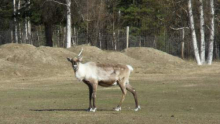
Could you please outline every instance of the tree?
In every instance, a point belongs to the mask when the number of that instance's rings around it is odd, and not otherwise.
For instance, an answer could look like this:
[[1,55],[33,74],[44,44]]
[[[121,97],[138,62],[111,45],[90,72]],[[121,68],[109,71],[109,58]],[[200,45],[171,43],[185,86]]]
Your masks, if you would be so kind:
[[210,10],[211,18],[210,19],[211,21],[210,26],[211,24],[210,32],[209,45],[208,56],[207,61],[208,65],[211,65],[212,64],[213,54],[214,41],[215,27],[215,22],[214,24],[215,20],[215,16],[214,18],[215,13],[214,2],[214,0],[210,0]]
[[53,46],[53,42],[52,38],[53,36],[53,26],[56,22],[55,21],[56,17],[54,16],[57,16],[56,11],[57,7],[55,3],[51,2],[45,2],[42,7],[41,9],[42,21],[44,25],[45,29],[45,32],[46,44],[44,45],[52,47]]
[[136,1],[132,0],[120,0],[118,7],[118,9],[120,9],[122,14],[121,21],[123,23],[123,27],[130,26],[131,34],[132,35],[141,35],[143,36],[160,34],[160,33],[164,32],[165,26],[165,18],[167,15],[166,11],[168,10],[169,6],[164,0],[141,0]]
[[197,39],[195,29],[194,19],[192,9],[192,1],[190,0],[188,0],[188,4],[189,14],[190,24],[190,28],[192,33],[191,33],[193,45],[194,53],[196,60],[198,65],[202,65],[199,54],[199,52],[197,44]]
[[200,3],[199,7],[200,15],[200,29],[201,43],[200,51],[201,63],[204,64],[205,60],[205,30],[204,15],[203,4],[203,0],[199,0],[199,5]]
[[18,29],[17,26],[18,28],[17,23],[17,5],[16,0],[13,0],[13,11],[14,25],[14,42],[17,43],[18,43]]
[[[205,30],[204,25],[205,27],[204,19],[203,2],[203,0],[199,0],[200,21],[200,26],[201,44],[201,49],[200,56],[199,56],[197,44],[196,34],[194,20],[192,10],[192,1],[190,0],[188,2],[189,15],[190,21],[190,25],[193,44],[194,52],[196,60],[198,65],[204,64],[205,60]],[[210,31],[209,43],[208,54],[207,61],[208,65],[211,65],[213,57],[214,38],[215,30],[214,24],[215,18],[214,19],[215,14],[214,4],[214,0],[210,0],[209,4],[210,6],[210,24],[211,28],[209,29]]]
[[71,35],[72,37],[71,29],[72,31],[71,22],[71,0],[66,0],[67,14],[67,33],[66,37],[67,35],[66,48],[70,48],[71,46]]
[[[66,3],[63,3],[59,1],[53,0],[47,0],[44,6],[44,8],[43,12],[45,15],[43,16],[45,21],[44,22],[45,28],[46,42],[47,40],[46,44],[49,46],[53,46],[52,35],[53,31],[52,27],[53,23],[57,23],[54,20],[54,18],[58,18],[56,19],[59,20],[58,22],[60,22],[60,20],[58,16],[57,14],[56,16],[57,10],[60,7],[56,7],[56,5],[54,4],[63,5],[66,7],[66,25],[67,29],[66,34],[66,46],[64,47],[69,48],[71,47],[72,34],[71,32],[72,28],[71,25],[72,27],[71,18],[71,0],[66,0]],[[50,16],[52,17],[48,17],[48,15]],[[48,13],[49,11],[49,15]]]

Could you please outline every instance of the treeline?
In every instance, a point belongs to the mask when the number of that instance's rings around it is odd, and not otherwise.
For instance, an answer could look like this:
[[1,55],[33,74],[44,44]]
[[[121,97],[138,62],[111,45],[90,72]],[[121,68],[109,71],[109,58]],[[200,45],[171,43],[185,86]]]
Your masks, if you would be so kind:
[[[10,42],[21,43],[29,43],[37,46],[41,45],[65,47],[69,45],[82,44],[86,43],[97,46],[103,49],[111,49],[120,50],[126,48],[126,27],[129,26],[129,30],[130,46],[150,46],[177,55],[182,55],[182,57],[192,57],[195,50],[192,44],[192,33],[189,10],[189,1],[192,1],[192,10],[197,41],[196,40],[198,46],[203,46],[200,30],[201,28],[201,13],[200,8],[202,3],[203,7],[204,19],[204,35],[205,51],[208,51],[211,32],[211,20],[213,16],[211,12],[210,0],[129,0],[9,0],[0,0],[0,43],[2,44]],[[214,19],[215,23],[214,27],[215,31],[214,34],[219,34],[219,15],[220,0],[214,0],[215,9]],[[218,59],[219,53],[219,35],[214,35],[214,57]],[[199,52],[204,51],[202,47],[198,47]],[[206,52],[205,56],[209,56]]]

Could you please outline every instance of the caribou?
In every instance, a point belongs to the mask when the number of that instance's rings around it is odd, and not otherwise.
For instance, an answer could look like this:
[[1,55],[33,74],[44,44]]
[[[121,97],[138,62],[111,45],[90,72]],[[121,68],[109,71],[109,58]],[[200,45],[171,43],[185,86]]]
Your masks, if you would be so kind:
[[82,58],[83,58],[81,55],[83,51],[83,47],[77,57],[71,58],[67,58],[67,59],[71,64],[75,74],[75,76],[78,80],[83,82],[88,86],[89,90],[89,107],[87,111],[95,112],[97,108],[96,107],[96,94],[98,85],[105,87],[109,87],[114,85],[118,85],[120,88],[122,92],[122,96],[120,101],[118,105],[114,110],[117,111],[121,111],[121,106],[123,102],[128,91],[132,93],[135,101],[135,109],[133,110],[137,111],[141,109],[141,108],[138,103],[138,100],[136,90],[131,86],[129,82],[129,78],[130,74],[133,70],[132,66],[128,65],[116,64],[108,64],[96,62],[88,62],[83,64],[82,62]]

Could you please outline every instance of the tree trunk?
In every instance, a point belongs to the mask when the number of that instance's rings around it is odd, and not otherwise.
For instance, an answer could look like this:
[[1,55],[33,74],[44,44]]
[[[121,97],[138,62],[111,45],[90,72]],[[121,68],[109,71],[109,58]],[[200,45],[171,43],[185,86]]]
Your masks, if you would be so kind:
[[14,18],[13,16],[14,20],[14,42],[17,43],[18,43],[18,32],[17,19],[17,13],[16,4],[16,0],[13,0],[13,14]]
[[185,28],[183,28],[182,31],[182,37],[181,50],[181,55],[182,59],[184,59],[184,55],[185,47]]
[[86,22],[86,30],[87,36],[86,34],[87,39],[85,40],[87,40],[87,44],[89,44],[89,21],[88,8],[88,0],[86,0],[86,17],[87,15],[86,19],[87,17]]
[[13,34],[14,34],[12,29],[11,31],[11,43],[14,43],[14,38]]
[[67,36],[66,40],[67,38],[66,44],[66,48],[70,48],[71,46],[71,31],[72,33],[71,29],[72,31],[71,26],[71,0],[66,0],[66,5],[67,3],[66,7],[67,5],[67,34],[66,38]]
[[[18,43],[22,43],[22,33],[21,30],[22,32],[21,28],[21,24],[22,23],[18,22]],[[18,4],[17,9],[18,10],[17,14],[20,15],[20,13],[21,5],[20,0],[18,0]]]
[[142,47],[141,42],[141,37],[139,37],[139,47]]
[[36,30],[37,34],[37,43],[39,47],[40,45],[40,40],[39,31],[40,33],[39,28],[41,26],[37,26],[37,32]]
[[214,13],[215,15],[214,8],[215,10],[214,5],[214,0],[210,0],[210,5],[211,11],[210,9],[211,13],[211,27],[210,32],[209,45],[208,56],[207,61],[208,65],[211,65],[212,64],[213,56],[213,48],[214,44],[213,46],[214,42],[214,35],[215,31],[214,26],[215,22],[214,24]]
[[113,15],[112,24],[113,36],[112,34],[113,38],[112,41],[112,45],[115,51],[116,49],[117,51],[117,46],[115,32],[115,21],[114,8],[114,3],[113,5]]
[[71,46],[71,33],[72,35],[71,31],[72,33],[71,22],[71,0],[66,0],[67,14],[67,23],[66,24],[67,30],[66,34],[67,32],[66,37],[66,48],[70,48]]
[[157,48],[157,42],[156,44],[157,39],[156,34],[154,37],[153,46],[156,50]]
[[99,48],[102,49],[102,39],[101,41],[102,37],[101,39],[101,33],[99,31]]
[[62,29],[61,25],[59,25],[59,32],[60,30],[59,36],[60,42],[59,47],[63,47],[63,42],[61,41],[63,41],[62,37],[63,39],[62,35],[63,37],[63,27]]
[[23,38],[26,44],[28,41],[28,23],[26,15],[25,16],[24,24],[25,22],[24,27],[24,36],[23,34],[24,38]]
[[52,37],[53,33],[52,28],[52,24],[49,22],[45,23],[44,22],[45,30],[46,42],[46,46],[48,46],[52,47],[53,45]]
[[116,35],[114,31],[113,33],[113,42],[115,52],[117,49],[117,44]]
[[65,49],[65,42],[67,37],[66,36],[67,33],[65,32],[67,31],[65,26],[63,29],[63,46]]
[[219,59],[219,49],[218,44],[215,40],[214,44],[215,48],[214,46],[215,50],[215,56],[218,61]]
[[200,49],[201,47],[200,51],[201,63],[204,64],[205,62],[205,31],[204,27],[205,29],[204,25],[205,27],[204,21],[204,17],[203,4],[203,0],[199,0],[200,4],[199,8],[200,12],[200,29],[201,41],[201,45]]
[[73,34],[73,45],[76,45],[77,38],[76,37],[76,33],[77,35],[76,30],[75,26],[74,25]]
[[28,40],[30,44],[33,44],[32,41],[31,35],[32,37],[31,30],[31,26],[30,17],[28,17],[27,20],[28,21],[27,24],[28,28],[27,26],[28,36]]
[[192,39],[194,52],[195,57],[198,65],[201,65],[201,60],[200,59],[199,52],[197,44],[196,32],[195,31],[194,20],[192,10],[192,5],[191,0],[188,0],[188,7],[189,11],[190,25]]
[[22,43],[22,34],[21,23],[18,23],[18,42],[21,43]]
[[126,48],[130,47],[129,46],[129,26],[127,26],[126,31]]
[[30,0],[28,0],[28,6],[29,4],[28,10],[27,23],[28,28],[27,26],[28,36],[28,40],[30,44],[33,44],[32,41],[31,35],[32,36],[31,32],[31,28],[30,15]]

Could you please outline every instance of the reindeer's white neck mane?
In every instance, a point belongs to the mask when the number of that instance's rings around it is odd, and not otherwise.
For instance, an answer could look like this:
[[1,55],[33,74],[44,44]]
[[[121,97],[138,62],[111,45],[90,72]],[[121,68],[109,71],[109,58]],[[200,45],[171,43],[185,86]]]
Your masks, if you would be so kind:
[[78,69],[75,73],[76,78],[81,81],[86,78],[87,79],[91,78],[96,79],[97,79],[96,70],[95,66],[90,66],[96,63],[90,62],[87,63],[83,64],[84,63],[79,63],[78,68]]
[[84,79],[85,75],[85,65],[81,63],[78,64],[78,69],[75,73],[76,78],[80,81],[82,81]]

